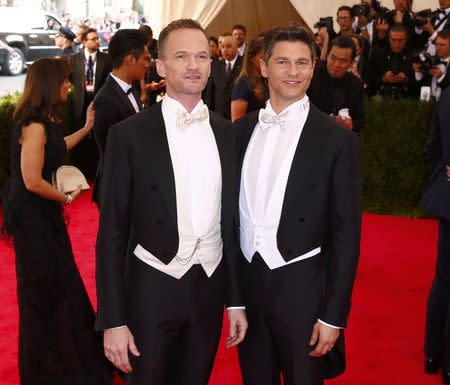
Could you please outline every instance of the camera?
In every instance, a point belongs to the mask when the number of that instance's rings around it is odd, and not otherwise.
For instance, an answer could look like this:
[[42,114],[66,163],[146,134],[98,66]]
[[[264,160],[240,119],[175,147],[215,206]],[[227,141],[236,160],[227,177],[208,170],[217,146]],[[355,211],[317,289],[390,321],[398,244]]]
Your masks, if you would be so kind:
[[418,53],[412,57],[412,63],[416,63],[421,65],[421,72],[427,72],[434,67],[440,64],[446,64],[446,62],[444,62],[437,56],[433,56],[426,52],[427,51],[423,51]]
[[362,2],[364,3],[354,5],[352,8],[352,14],[354,17],[363,16],[366,18],[368,18],[369,17],[371,12],[371,8],[370,4],[366,3]]
[[435,11],[434,13],[431,9],[426,9],[415,13],[413,16],[412,21],[415,27],[417,27],[421,28],[422,27],[429,22],[430,22],[435,15]]
[[317,21],[314,25],[314,28],[319,29],[326,26],[327,30],[331,30],[334,28],[333,23],[333,17],[329,16],[327,17],[321,17],[318,22]]
[[394,19],[395,11],[393,10],[391,10],[385,7],[380,7],[377,17],[378,20],[382,20],[390,24],[392,24]]

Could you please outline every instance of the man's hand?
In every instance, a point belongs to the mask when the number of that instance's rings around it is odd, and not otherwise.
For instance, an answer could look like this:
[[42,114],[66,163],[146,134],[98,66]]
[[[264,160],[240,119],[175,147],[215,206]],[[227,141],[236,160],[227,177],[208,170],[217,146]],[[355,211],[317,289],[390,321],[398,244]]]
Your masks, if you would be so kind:
[[345,118],[346,119],[343,118],[339,115],[336,116],[336,121],[337,121],[341,124],[348,130],[350,131],[353,130],[353,126],[352,119],[351,117]]
[[382,81],[385,83],[395,83],[395,75],[389,69],[382,77]]
[[431,22],[431,20],[429,21],[424,25],[423,25],[422,29],[430,35],[432,35],[435,31],[435,30]]
[[310,356],[315,357],[319,357],[324,355],[331,351],[340,333],[340,330],[335,328],[330,327],[318,321],[317,321],[313,328],[310,344],[312,346],[316,345],[315,349],[309,353]]
[[403,72],[397,73],[399,74],[394,75],[396,84],[397,83],[406,83],[408,79],[405,73]]
[[248,325],[246,317],[245,310],[241,309],[230,309],[227,313],[229,324],[229,335],[227,338],[226,347],[229,348],[233,346],[237,345],[242,342],[245,336]]
[[104,331],[104,349],[106,358],[116,367],[125,373],[130,373],[132,370],[128,356],[128,350],[135,356],[141,356],[134,342],[134,339],[132,334],[127,326],[119,328]]
[[443,76],[443,73],[439,67],[435,66],[429,70],[429,74],[432,76],[436,77],[436,79],[438,79]]
[[414,71],[417,72],[421,72],[422,65],[419,63],[413,63],[413,65],[412,66]]
[[447,181],[450,182],[450,166],[448,165],[446,166],[447,174]]
[[387,35],[389,29],[389,25],[387,21],[381,18],[377,20],[375,26],[378,36],[380,39],[384,39]]

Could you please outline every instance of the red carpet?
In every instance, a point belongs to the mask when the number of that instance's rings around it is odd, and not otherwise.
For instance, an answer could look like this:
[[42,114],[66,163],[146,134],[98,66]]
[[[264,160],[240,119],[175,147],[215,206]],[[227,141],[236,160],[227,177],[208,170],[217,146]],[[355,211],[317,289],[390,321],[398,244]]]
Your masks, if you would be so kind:
[[[431,220],[417,220],[366,214],[363,221],[362,252],[354,294],[352,311],[347,332],[347,370],[344,375],[327,383],[336,385],[440,385],[440,377],[422,374],[422,347],[426,299],[434,271],[437,224]],[[17,316],[16,289],[13,251],[0,243],[0,299],[1,303],[0,310],[0,385],[18,385],[17,362]],[[97,223],[97,213],[95,207],[90,203],[88,194],[84,194],[68,210],[71,220],[69,227],[76,259],[83,278],[93,301],[95,301],[94,278],[94,246]],[[241,385],[235,350],[227,350],[222,340],[209,385]]]

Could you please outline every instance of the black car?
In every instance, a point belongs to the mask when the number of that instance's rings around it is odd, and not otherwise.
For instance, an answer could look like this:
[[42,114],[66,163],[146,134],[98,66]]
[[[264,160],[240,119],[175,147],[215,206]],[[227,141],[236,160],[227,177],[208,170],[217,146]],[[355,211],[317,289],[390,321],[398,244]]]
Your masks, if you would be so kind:
[[28,8],[6,7],[0,7],[0,39],[13,49],[11,50],[0,47],[0,64],[2,72],[9,75],[17,75],[23,72],[25,64],[30,64],[35,60],[42,57],[58,55],[61,51],[55,44],[55,37],[63,23],[57,16],[47,12]]

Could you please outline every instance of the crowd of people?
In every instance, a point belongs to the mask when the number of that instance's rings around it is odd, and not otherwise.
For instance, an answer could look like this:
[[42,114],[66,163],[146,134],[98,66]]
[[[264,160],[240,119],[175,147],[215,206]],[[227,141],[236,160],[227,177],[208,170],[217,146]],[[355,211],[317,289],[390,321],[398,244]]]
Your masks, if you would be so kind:
[[[190,19],[175,20],[165,27],[156,41],[149,25],[118,29],[109,40],[108,53],[100,52],[100,35],[95,28],[84,26],[78,36],[68,27],[62,27],[56,39],[62,57],[38,59],[28,70],[24,93],[14,115],[15,128],[12,137],[12,177],[4,194],[2,236],[12,240],[16,252],[20,322],[19,370],[22,384],[111,384],[112,371],[106,359],[127,376],[129,385],[207,385],[222,328],[223,306],[227,307],[229,324],[228,347],[237,345],[244,385],[279,385],[281,374],[286,385],[322,385],[323,379],[338,376],[345,368],[344,337],[359,254],[361,215],[361,179],[357,132],[364,128],[363,96],[414,97],[445,97],[450,47],[450,0],[439,0],[442,12],[427,14],[419,24],[407,0],[394,0],[395,10],[378,9],[375,2],[340,7],[336,13],[340,30],[335,34],[327,17],[319,21],[317,35],[297,25],[274,28],[247,42],[245,25],[237,24],[221,35],[209,38],[198,22]],[[93,199],[100,212],[96,249],[96,277],[98,305],[95,327],[103,336],[94,330],[94,314],[73,259],[62,208],[80,195],[82,187],[65,194],[52,185],[52,175],[72,148],[71,160],[94,184]],[[432,372],[442,363],[445,383],[450,383],[450,354],[444,354],[443,340],[432,339],[427,333],[426,370]],[[57,111],[66,100],[72,88],[71,126],[66,136]],[[428,327],[445,337],[445,322],[435,325],[430,319]],[[437,282],[433,297],[440,297],[439,304],[447,303]]]

